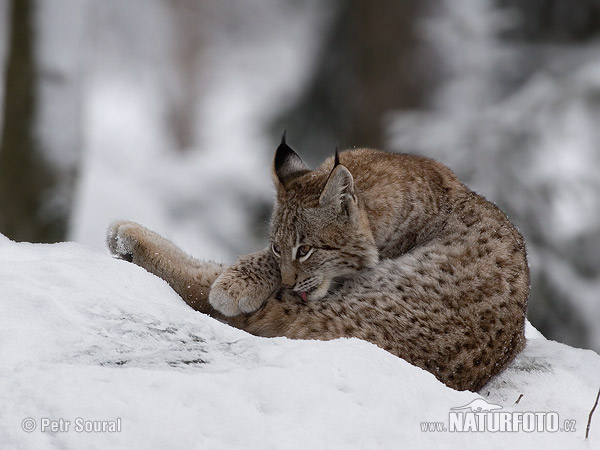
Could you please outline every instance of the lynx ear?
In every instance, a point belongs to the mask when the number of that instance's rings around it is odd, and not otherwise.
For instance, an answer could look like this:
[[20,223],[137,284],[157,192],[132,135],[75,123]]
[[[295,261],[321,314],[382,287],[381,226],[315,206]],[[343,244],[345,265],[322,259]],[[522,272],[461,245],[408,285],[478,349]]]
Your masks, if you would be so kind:
[[333,206],[338,213],[343,212],[350,214],[356,208],[357,200],[355,193],[353,176],[347,168],[339,163],[339,157],[336,152],[335,164],[324,187],[319,199],[320,206]]
[[286,143],[286,134],[284,131],[282,138],[282,140],[275,153],[272,166],[272,176],[277,189],[284,189],[287,183],[292,179],[311,170],[305,165],[301,159]]

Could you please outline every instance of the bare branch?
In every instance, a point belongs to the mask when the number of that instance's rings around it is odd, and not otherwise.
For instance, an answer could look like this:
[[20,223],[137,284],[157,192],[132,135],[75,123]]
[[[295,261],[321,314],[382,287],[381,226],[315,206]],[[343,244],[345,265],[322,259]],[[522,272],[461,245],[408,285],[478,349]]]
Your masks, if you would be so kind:
[[600,387],[594,404],[591,410],[589,415],[587,424],[586,431],[585,439],[587,439],[589,435],[590,427],[593,414],[598,404],[600,397]]

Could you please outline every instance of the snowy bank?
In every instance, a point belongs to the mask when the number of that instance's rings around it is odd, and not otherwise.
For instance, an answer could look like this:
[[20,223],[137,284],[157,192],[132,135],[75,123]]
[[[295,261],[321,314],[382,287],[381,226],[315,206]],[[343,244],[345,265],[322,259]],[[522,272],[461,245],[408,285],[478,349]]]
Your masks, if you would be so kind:
[[[237,448],[241,449],[320,448],[334,449],[429,448],[442,443],[444,448],[530,448],[541,444],[547,449],[600,448],[600,412],[593,418],[589,440],[583,439],[588,416],[600,384],[600,357],[592,351],[575,349],[543,338],[532,328],[528,329],[528,347],[505,372],[488,384],[479,394],[450,390],[430,374],[366,342],[352,339],[327,342],[258,338],[229,327],[190,309],[163,281],[133,265],[110,257],[106,251],[71,243],[50,245],[15,243],[0,237],[0,449]],[[447,430],[452,409],[482,398],[513,417],[515,412],[556,412],[562,431],[460,432]],[[422,431],[423,422],[442,422],[441,431]],[[464,409],[460,414],[477,415]],[[88,431],[103,426],[103,431]]]

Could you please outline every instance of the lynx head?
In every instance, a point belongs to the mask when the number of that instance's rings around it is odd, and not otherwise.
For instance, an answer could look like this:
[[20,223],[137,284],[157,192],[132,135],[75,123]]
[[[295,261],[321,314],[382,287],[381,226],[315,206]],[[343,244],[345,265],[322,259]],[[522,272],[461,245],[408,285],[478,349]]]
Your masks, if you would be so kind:
[[304,300],[318,300],[324,297],[333,286],[332,282],[367,268],[372,268],[378,260],[378,253],[369,224],[351,173],[339,160],[337,150],[333,169],[311,171],[286,143],[284,134],[282,142],[277,149],[273,160],[272,173],[277,193],[277,197],[271,223],[271,249],[280,266],[283,285],[294,290]]

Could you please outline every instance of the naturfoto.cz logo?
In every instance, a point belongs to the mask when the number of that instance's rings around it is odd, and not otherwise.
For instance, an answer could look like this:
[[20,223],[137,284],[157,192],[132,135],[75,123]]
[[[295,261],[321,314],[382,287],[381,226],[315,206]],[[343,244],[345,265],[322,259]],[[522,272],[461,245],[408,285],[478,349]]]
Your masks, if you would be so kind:
[[561,420],[557,412],[518,412],[502,411],[503,406],[491,403],[479,397],[466,405],[449,409],[448,422],[421,422],[421,432],[552,432],[576,432],[576,420]]

